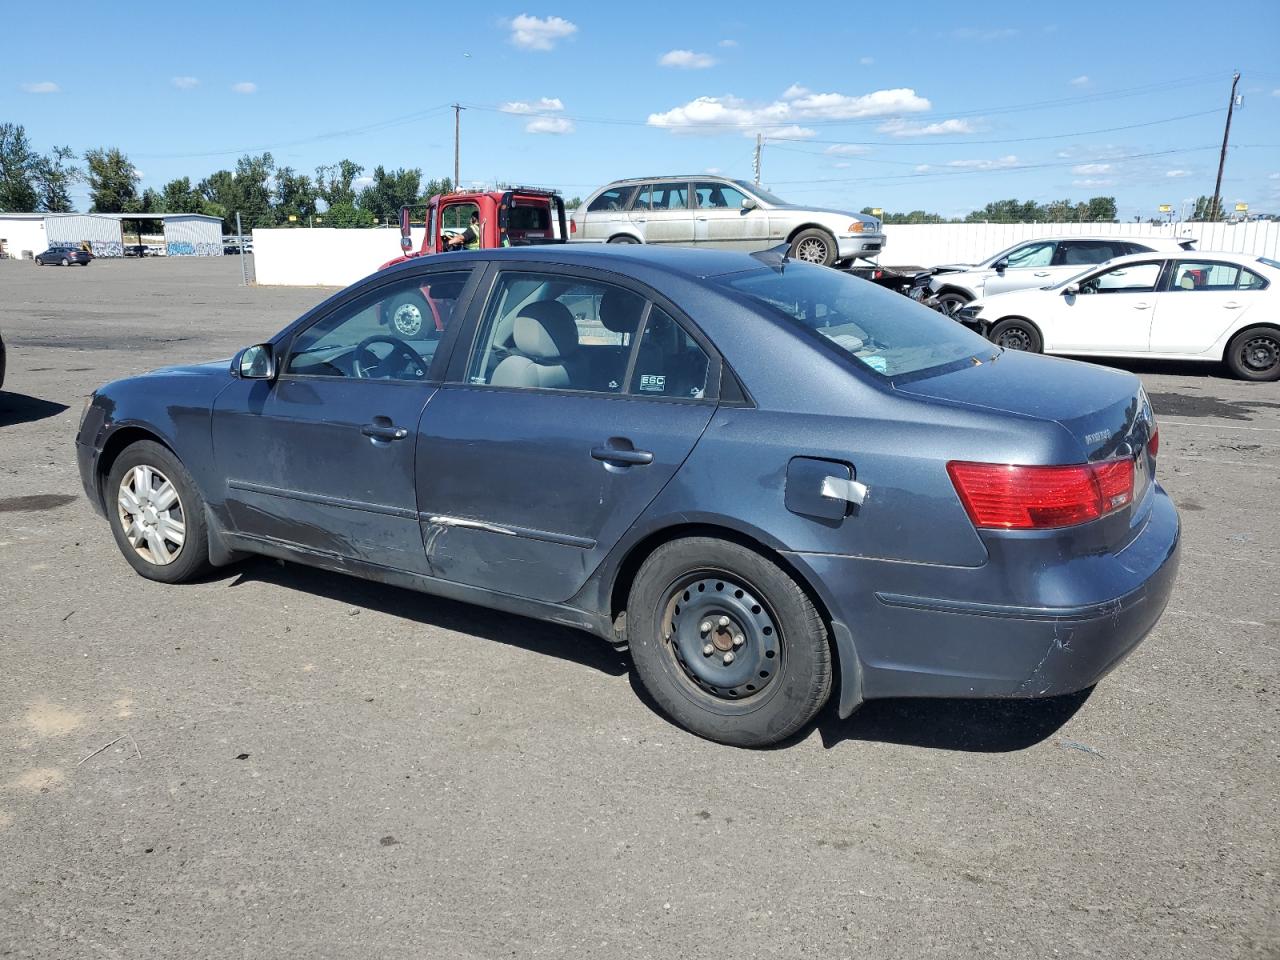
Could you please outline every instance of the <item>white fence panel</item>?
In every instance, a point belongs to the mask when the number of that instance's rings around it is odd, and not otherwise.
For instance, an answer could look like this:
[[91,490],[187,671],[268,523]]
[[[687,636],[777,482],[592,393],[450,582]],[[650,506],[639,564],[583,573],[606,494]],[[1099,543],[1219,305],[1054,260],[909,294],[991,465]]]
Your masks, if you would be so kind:
[[[252,231],[255,278],[259,285],[346,286],[374,272],[383,264],[401,254],[399,229],[286,228],[282,229],[256,229]],[[419,249],[423,236],[423,229],[414,229],[413,234],[414,249]]]
[[1156,237],[1167,238],[1184,237],[1197,239],[1196,250],[1246,253],[1280,260],[1280,221],[1251,221],[1237,224],[1224,223],[1118,224],[1096,223],[1020,224],[950,224],[884,225],[887,243],[880,261],[887,265],[910,265],[930,267],[945,263],[976,263],[1018,242],[1050,236],[1112,236],[1129,238]]

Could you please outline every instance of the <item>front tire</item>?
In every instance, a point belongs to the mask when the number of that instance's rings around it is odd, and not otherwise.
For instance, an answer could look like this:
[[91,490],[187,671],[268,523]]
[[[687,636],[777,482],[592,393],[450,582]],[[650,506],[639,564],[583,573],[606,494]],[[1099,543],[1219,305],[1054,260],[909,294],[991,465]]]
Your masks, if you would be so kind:
[[425,299],[419,293],[407,292],[394,298],[386,308],[386,323],[401,336],[412,339],[420,337],[431,315]]
[[951,291],[939,295],[936,299],[937,310],[954,319],[961,308],[970,303],[971,299],[962,293]]
[[638,239],[630,235],[624,234],[620,234],[610,238],[607,242],[610,244],[638,244],[641,242]]
[[832,682],[832,657],[826,626],[810,598],[786,572],[767,558],[739,544],[713,538],[697,537],[673,541],[658,548],[643,563],[630,590],[627,614],[627,637],[639,679],[667,716],[686,729],[709,740],[742,747],[763,747],[786,739],[806,725],[829,698]]
[[181,583],[195,578],[209,567],[208,538],[204,515],[204,502],[187,470],[173,453],[160,444],[150,441],[140,441],[125,449],[114,462],[107,478],[104,498],[116,543],[127,561],[143,577],[165,583]]
[[1269,327],[1253,327],[1244,329],[1234,336],[1226,350],[1225,359],[1228,368],[1235,377],[1248,381],[1261,382],[1280,380],[1280,330]]
[[802,231],[794,237],[789,252],[790,258],[829,267],[835,262],[838,253],[835,239],[825,231],[817,228],[811,228]]
[[68,259],[64,257],[61,261],[61,266],[66,267],[70,266],[69,265],[69,261]]
[[992,342],[1005,349],[1036,353],[1042,352],[1043,346],[1041,335],[1035,326],[1028,321],[1020,318],[1009,318],[1001,321],[994,325],[987,336]]

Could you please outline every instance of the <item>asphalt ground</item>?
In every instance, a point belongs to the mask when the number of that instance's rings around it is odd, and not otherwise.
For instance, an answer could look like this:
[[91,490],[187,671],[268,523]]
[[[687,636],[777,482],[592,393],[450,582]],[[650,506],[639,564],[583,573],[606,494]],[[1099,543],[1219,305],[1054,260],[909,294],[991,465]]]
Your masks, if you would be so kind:
[[270,335],[329,291],[242,287],[236,259],[101,261],[81,270],[0,261],[0,329],[9,347],[9,377],[0,400],[0,956],[141,958],[846,957],[1280,957],[1278,742],[1280,384],[1246,385],[1200,366],[1136,365],[1161,420],[1160,477],[1180,507],[1185,527],[1182,569],[1169,610],[1144,644],[1090,695],[1038,703],[881,700],[841,722],[828,712],[808,734],[779,750],[748,752],[701,741],[666,722],[638,692],[625,657],[576,632],[298,566],[251,560],[193,586],[165,587],[136,577],[81,494],[72,447],[83,397],[102,382],[166,364],[216,358]]

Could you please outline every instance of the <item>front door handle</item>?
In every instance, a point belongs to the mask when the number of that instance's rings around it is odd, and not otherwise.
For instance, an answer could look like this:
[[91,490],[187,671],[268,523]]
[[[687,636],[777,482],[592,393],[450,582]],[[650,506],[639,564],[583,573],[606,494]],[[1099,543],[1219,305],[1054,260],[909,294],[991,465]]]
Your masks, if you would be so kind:
[[1039,277],[1041,278],[1050,276],[1050,272],[1044,271],[1042,272],[1038,272],[1034,273],[1034,277]]
[[1149,304],[1145,302],[1141,302],[1133,304],[1134,309],[1144,310],[1149,308]]
[[384,417],[376,417],[372,423],[367,423],[360,428],[362,434],[376,441],[386,441],[401,440],[408,436],[409,431],[405,428],[393,425],[389,419]]
[[607,445],[594,446],[591,451],[592,458],[605,463],[621,466],[630,466],[647,465],[653,462],[654,456],[651,451]]
[[1243,306],[1241,303],[1232,301],[1222,305],[1227,309],[1232,309],[1232,310],[1241,308]]

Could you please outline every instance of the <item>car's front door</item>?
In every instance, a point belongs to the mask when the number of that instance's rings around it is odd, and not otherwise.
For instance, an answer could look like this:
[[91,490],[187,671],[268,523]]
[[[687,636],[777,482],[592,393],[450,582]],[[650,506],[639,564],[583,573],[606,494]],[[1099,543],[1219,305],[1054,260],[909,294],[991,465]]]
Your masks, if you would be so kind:
[[1107,354],[1145,352],[1149,349],[1151,325],[1156,305],[1156,295],[1164,262],[1157,260],[1117,265],[1083,278],[1078,285],[1079,292],[1073,295],[1060,290],[1062,304],[1056,314],[1052,331],[1044,330],[1045,348],[1054,352]]
[[994,266],[997,271],[987,278],[983,292],[984,296],[1020,289],[1050,284],[1051,268],[1057,246],[1057,241],[1033,241],[1016,248],[1002,258]]
[[[554,603],[570,599],[688,457],[714,411],[720,365],[663,307],[599,274],[529,264],[496,270],[486,284],[490,288],[469,356],[456,350],[449,378],[425,408],[418,446],[418,493],[427,558],[434,577]],[[513,347],[503,346],[510,328]]]
[[767,213],[757,208],[747,209],[742,206],[747,196],[732,186],[716,181],[694,183],[693,190],[695,242],[713,247],[752,251],[768,246],[769,224]]
[[412,337],[396,330],[392,310],[428,286],[440,316],[451,316],[450,303],[462,297],[471,274],[471,269],[422,272],[390,282],[372,281],[278,345],[278,376],[273,380],[236,379],[216,400],[212,420],[214,456],[226,485],[223,496],[234,532],[257,540],[404,570],[425,572],[414,479],[418,421],[435,390],[433,365],[442,334],[433,323],[423,323]]
[[662,181],[643,185],[638,192],[632,206],[631,219],[647,243],[682,244],[692,244],[694,240],[694,226],[693,213],[689,204],[689,183],[682,181]]
[[1211,350],[1229,329],[1241,326],[1240,322],[1265,295],[1266,282],[1260,275],[1232,263],[1187,258],[1175,262],[1165,289],[1155,297],[1158,303],[1151,336],[1151,352],[1156,353],[1201,354]]

